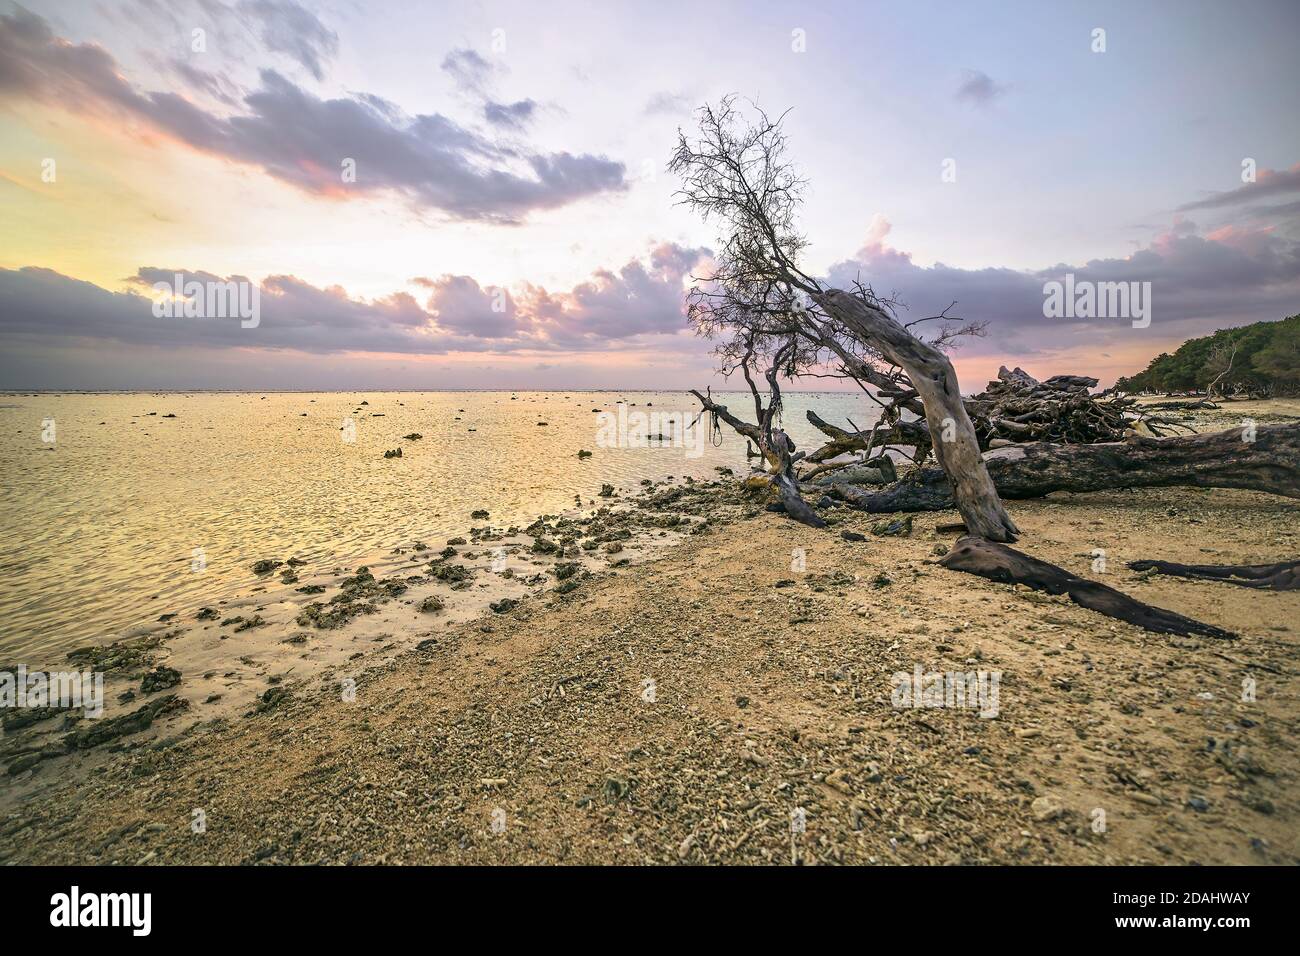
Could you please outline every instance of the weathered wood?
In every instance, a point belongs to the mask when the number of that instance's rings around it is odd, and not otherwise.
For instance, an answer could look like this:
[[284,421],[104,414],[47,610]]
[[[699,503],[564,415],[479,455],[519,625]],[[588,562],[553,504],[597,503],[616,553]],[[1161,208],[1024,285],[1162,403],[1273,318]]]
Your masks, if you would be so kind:
[[806,503],[800,494],[797,481],[794,476],[793,465],[796,459],[794,444],[784,432],[774,428],[772,435],[778,462],[771,479],[780,496],[787,514],[804,524],[818,528],[825,527],[827,522],[819,516],[813,508]]
[[1221,406],[1208,399],[1200,399],[1196,400],[1152,403],[1142,406],[1150,410],[1164,411],[1173,410],[1218,410]]
[[766,436],[761,427],[744,421],[733,414],[723,405],[696,390],[690,390],[705,410],[715,415],[744,437],[753,442],[769,465],[769,480],[781,499],[786,513],[796,520],[813,527],[826,527],[826,522],[803,499],[799,492],[793,466],[799,458],[792,440],[780,428],[770,427]]
[[868,431],[852,432],[824,421],[810,408],[806,413],[807,420],[831,439],[820,448],[809,454],[805,460],[809,462],[822,462],[836,457],[847,452],[876,450],[890,445],[929,449],[930,444],[928,429],[923,421],[898,421],[893,426],[878,427]]
[[[1090,394],[1098,379],[1080,375],[1055,375],[1041,383],[1019,368],[1010,371],[1003,366],[984,392],[962,400],[982,451],[1001,446],[1038,441],[1069,444],[1089,444],[1121,441],[1131,429],[1155,437],[1194,431],[1187,425],[1152,416],[1129,397]],[[924,420],[924,410],[914,389],[878,384],[894,382],[891,377],[877,373],[875,381],[864,378],[867,368],[845,362],[844,373],[875,389],[878,397],[886,400],[882,422],[869,431],[849,432],[826,423],[810,411],[807,419],[831,438],[831,442],[809,455],[808,461],[821,461],[847,450],[858,450],[875,444],[917,447],[916,461],[924,460],[930,449],[930,436]],[[915,411],[922,420],[902,421],[901,411]]]
[[954,498],[968,528],[975,534],[997,541],[1013,541],[1020,532],[1004,508],[983,461],[973,427],[962,402],[958,381],[950,360],[939,350],[919,340],[884,312],[860,298],[840,290],[832,289],[811,294],[814,302],[905,371],[913,389],[920,395],[930,435],[940,437],[933,445],[933,454],[952,484]]
[[[1247,489],[1300,498],[1300,424],[1257,426],[1252,432],[1242,429],[1161,439],[1134,436],[1124,442],[1086,445],[1025,444],[991,450],[982,456],[998,493],[1009,500],[1041,497],[1055,491],[1087,492],[1119,488],[1180,486]],[[947,476],[937,469],[922,469],[892,486],[874,492],[842,486],[834,492],[855,506],[873,512],[945,510],[956,505]]]
[[1129,568],[1138,571],[1152,570],[1156,573],[1193,579],[1220,581],[1245,587],[1280,591],[1291,590],[1300,590],[1300,560],[1296,560],[1271,564],[1234,566],[1230,565],[1186,565],[1158,560],[1140,560],[1127,563]]
[[1157,437],[1194,431],[1185,424],[1152,416],[1132,398],[1115,394],[1092,395],[1091,390],[1099,383],[1095,377],[1077,375],[1054,375],[1041,383],[1019,368],[1008,370],[1004,365],[983,392],[963,401],[983,450],[1011,443],[1038,441],[1068,444],[1090,444],[1121,441],[1131,429]]
[[1235,634],[1164,609],[1148,605],[1103,584],[1078,577],[1061,568],[1001,544],[973,536],[958,539],[951,552],[938,562],[946,568],[973,574],[1002,583],[1021,584],[1052,594],[1067,594],[1074,603],[1102,614],[1132,623],[1151,631],[1189,636],[1195,635],[1224,639],[1235,638]]

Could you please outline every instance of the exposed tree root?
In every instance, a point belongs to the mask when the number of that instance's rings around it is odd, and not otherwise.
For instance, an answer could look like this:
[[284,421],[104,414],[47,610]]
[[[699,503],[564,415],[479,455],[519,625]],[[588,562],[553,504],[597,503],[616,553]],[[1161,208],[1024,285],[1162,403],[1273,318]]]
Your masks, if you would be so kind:
[[1089,609],[1139,626],[1151,631],[1189,636],[1196,635],[1224,639],[1236,638],[1233,633],[1139,601],[1105,585],[1078,577],[1059,567],[1029,556],[1003,544],[972,536],[959,538],[951,552],[939,561],[946,568],[967,572],[1003,583],[1022,584],[1052,594],[1067,594],[1073,602]]
[[1300,589],[1300,560],[1261,565],[1234,566],[1196,565],[1187,565],[1157,560],[1141,560],[1128,563],[1128,568],[1139,571],[1153,570],[1160,574],[1203,580],[1214,580],[1246,587],[1279,591]]

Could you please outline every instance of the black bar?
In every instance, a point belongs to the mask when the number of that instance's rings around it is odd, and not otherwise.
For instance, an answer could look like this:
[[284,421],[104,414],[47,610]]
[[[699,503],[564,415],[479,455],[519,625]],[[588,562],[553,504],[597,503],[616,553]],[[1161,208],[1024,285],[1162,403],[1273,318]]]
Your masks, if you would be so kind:
[[[3,868],[0,910],[10,939],[30,943],[34,936],[78,934],[86,942],[115,937],[128,943],[181,940],[203,943],[269,941],[376,944],[398,926],[470,934],[489,946],[507,927],[539,933],[537,941],[615,934],[612,938],[691,938],[686,926],[700,921],[724,929],[727,939],[764,938],[783,923],[820,938],[843,938],[861,945],[885,945],[899,927],[928,950],[977,941],[1004,946],[1018,939],[1063,942],[1096,939],[1186,943],[1199,938],[1220,947],[1278,938],[1295,924],[1290,901],[1294,870],[1275,868],[921,868],[661,870],[642,868],[282,868],[278,867],[94,868]],[[149,893],[149,935],[137,937],[130,927],[52,927],[55,894],[69,895],[74,885],[81,894]],[[1131,919],[1152,921],[1150,925],[1119,925]],[[1186,921],[1210,919],[1208,927]]]

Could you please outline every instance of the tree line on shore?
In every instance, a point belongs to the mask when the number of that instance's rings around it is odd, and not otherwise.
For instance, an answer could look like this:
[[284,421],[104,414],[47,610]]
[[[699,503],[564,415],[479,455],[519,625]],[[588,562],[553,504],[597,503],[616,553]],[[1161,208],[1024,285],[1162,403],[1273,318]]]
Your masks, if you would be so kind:
[[1116,382],[1115,390],[1127,393],[1203,393],[1221,396],[1278,397],[1300,395],[1300,313],[1278,321],[1263,321],[1239,328],[1218,330],[1213,334],[1188,340],[1172,353],[1163,353],[1152,360],[1146,369],[1132,376],[1122,377]]

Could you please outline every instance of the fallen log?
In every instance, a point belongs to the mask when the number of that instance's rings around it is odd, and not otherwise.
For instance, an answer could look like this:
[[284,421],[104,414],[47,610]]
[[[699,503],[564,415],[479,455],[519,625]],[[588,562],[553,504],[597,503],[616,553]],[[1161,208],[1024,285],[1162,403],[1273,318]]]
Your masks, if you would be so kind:
[[869,431],[850,432],[823,420],[810,408],[805,414],[809,422],[829,437],[830,441],[807,456],[806,461],[815,463],[827,461],[848,452],[863,451],[871,452],[892,445],[902,445],[928,450],[930,443],[929,433],[924,421],[899,421],[882,429],[878,426]]
[[[994,449],[984,454],[984,463],[1000,497],[1007,499],[1039,498],[1055,491],[1086,492],[1120,488],[1181,486],[1248,489],[1300,499],[1300,424],[1258,426],[1252,431],[1240,429],[1162,439],[1133,436],[1123,442],[1086,445],[1026,444]],[[941,510],[954,507],[954,499],[946,475],[938,469],[921,469],[889,487],[875,492],[842,485],[833,492],[854,506],[872,513]]]
[[1186,565],[1158,560],[1139,560],[1127,563],[1129,568],[1138,571],[1152,570],[1156,573],[1193,579],[1220,581],[1246,587],[1279,591],[1290,590],[1300,590],[1300,560],[1258,565]]
[[1197,635],[1222,639],[1235,639],[1235,634],[1164,609],[1148,605],[1103,584],[1078,577],[1059,567],[1032,557],[1002,544],[973,536],[959,538],[951,552],[938,562],[946,568],[973,574],[1001,583],[1020,584],[1052,594],[1067,594],[1073,602],[1091,610],[1137,625],[1151,631],[1189,636]]
[[1221,407],[1208,399],[1197,399],[1199,400],[1152,403],[1143,406],[1149,410],[1158,410],[1162,411],[1177,410],[1216,410]]

